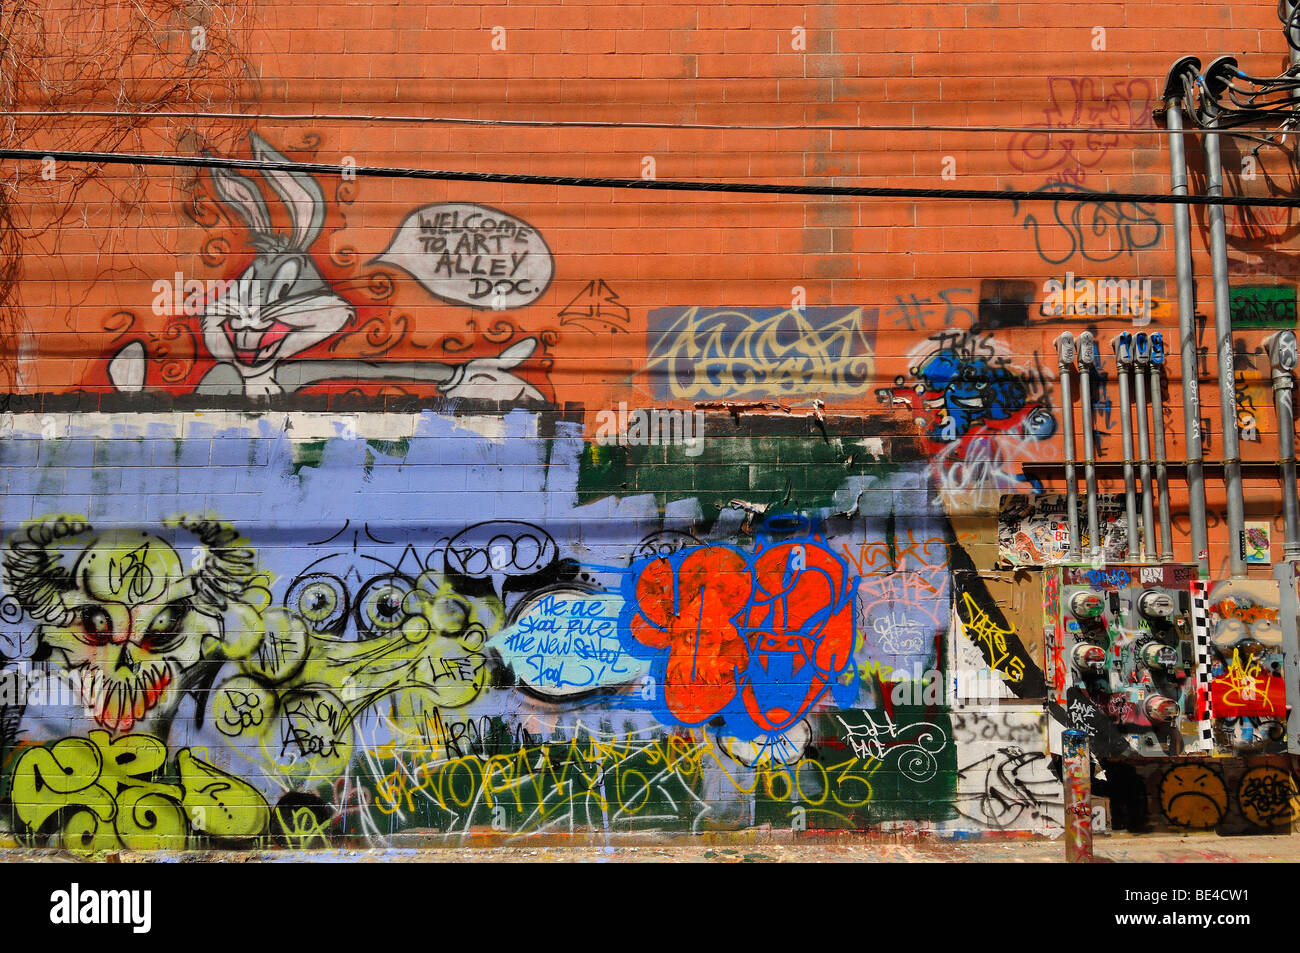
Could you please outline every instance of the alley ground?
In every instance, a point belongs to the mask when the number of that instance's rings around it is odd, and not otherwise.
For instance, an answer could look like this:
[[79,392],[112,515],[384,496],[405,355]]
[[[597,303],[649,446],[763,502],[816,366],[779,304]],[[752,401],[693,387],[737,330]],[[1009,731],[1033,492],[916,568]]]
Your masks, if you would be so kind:
[[[928,837],[901,838],[803,839],[796,843],[753,840],[742,842],[696,841],[601,845],[543,845],[520,843],[486,847],[447,847],[395,849],[339,849],[316,851],[279,850],[262,852],[114,852],[94,859],[122,863],[221,861],[225,862],[414,863],[944,863],[959,862],[996,863],[1064,863],[1065,841],[1041,838],[955,839]],[[1213,835],[1115,834],[1096,838],[1095,854],[1097,862],[1124,863],[1251,863],[1300,861],[1300,835],[1222,837]],[[0,862],[70,862],[84,859],[64,851],[9,848],[0,850]]]

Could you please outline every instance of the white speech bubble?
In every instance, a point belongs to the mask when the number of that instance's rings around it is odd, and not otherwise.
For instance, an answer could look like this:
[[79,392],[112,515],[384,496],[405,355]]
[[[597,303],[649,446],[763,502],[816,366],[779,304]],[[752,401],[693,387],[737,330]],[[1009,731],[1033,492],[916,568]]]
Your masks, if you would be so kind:
[[547,289],[555,272],[552,252],[536,229],[522,220],[503,211],[472,203],[448,203],[417,208],[404,219],[386,250],[368,264],[389,264],[413,276],[433,297],[489,311],[523,307],[537,300]]

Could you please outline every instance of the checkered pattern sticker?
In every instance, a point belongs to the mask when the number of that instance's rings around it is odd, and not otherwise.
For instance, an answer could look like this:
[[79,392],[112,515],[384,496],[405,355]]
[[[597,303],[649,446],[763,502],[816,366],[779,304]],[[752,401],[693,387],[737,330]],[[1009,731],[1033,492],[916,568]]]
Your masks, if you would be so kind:
[[1210,638],[1210,622],[1208,610],[1208,588],[1206,582],[1198,580],[1191,585],[1192,607],[1192,628],[1195,656],[1195,674],[1196,708],[1199,737],[1207,747],[1212,747],[1212,723],[1209,710],[1211,661]]

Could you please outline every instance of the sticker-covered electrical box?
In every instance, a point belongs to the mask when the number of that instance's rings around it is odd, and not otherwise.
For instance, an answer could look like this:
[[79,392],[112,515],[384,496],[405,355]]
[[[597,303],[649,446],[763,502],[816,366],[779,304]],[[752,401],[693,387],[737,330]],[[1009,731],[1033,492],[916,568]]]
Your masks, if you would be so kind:
[[1050,706],[1057,721],[1064,727],[1088,732],[1096,757],[1153,757],[1194,754],[1240,755],[1285,752],[1286,705],[1276,580],[1198,581],[1194,566],[1109,565],[1104,568],[1062,567],[1046,579],[1045,622],[1051,631],[1045,642],[1047,671],[1053,673]]
[[1067,712],[1073,709],[1074,718],[1088,722],[1098,755],[1160,756],[1180,754],[1195,746],[1196,704],[1192,601],[1195,572],[1191,567],[1165,565],[1161,566],[1110,566],[1103,569],[1063,568],[1060,589],[1060,648],[1066,685]]
[[1278,584],[1274,579],[1241,579],[1206,584],[1202,600],[1206,618],[1199,630],[1197,641],[1202,739],[1216,754],[1233,755],[1284,753],[1287,749],[1285,727],[1287,707]]

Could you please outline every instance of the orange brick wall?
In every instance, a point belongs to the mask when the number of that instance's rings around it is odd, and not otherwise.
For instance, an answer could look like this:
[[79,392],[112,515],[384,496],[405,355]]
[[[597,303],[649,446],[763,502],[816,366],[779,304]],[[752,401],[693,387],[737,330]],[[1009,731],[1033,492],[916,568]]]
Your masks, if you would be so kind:
[[[818,428],[884,449],[884,462],[914,460],[975,572],[994,568],[998,500],[1005,492],[1062,491],[1058,470],[1022,466],[1062,462],[1062,411],[1054,338],[1092,326],[1101,344],[1110,412],[1097,420],[1100,459],[1119,460],[1119,399],[1109,341],[1119,331],[1162,331],[1169,353],[1165,399],[1169,459],[1185,459],[1171,206],[1154,204],[750,195],[350,176],[353,167],[746,183],[1026,191],[1061,196],[1073,190],[1167,193],[1168,144],[1156,119],[1167,69],[1178,56],[1233,54],[1250,75],[1274,76],[1287,66],[1287,47],[1271,3],[892,3],[393,2],[341,4],[227,3],[201,20],[162,0],[97,21],[71,15],[64,0],[33,0],[18,27],[39,76],[16,81],[6,108],[43,112],[9,119],[6,147],[264,159],[258,140],[280,158],[338,168],[311,176],[321,190],[319,232],[299,253],[348,311],[347,319],[280,361],[269,398],[205,338],[200,318],[260,256],[248,220],[209,170],[4,159],[6,217],[3,378],[13,413],[389,412],[462,396],[564,417],[591,441],[607,412],[626,407],[708,411],[756,441],[724,462],[740,475],[785,462],[761,446],[766,426]],[[528,266],[551,272],[543,292],[468,301],[432,266],[379,261],[415,211],[471,203],[495,208],[534,232]],[[1227,211],[1232,286],[1295,286],[1295,210]],[[1070,276],[1152,282],[1158,296],[1149,325],[1124,315],[1066,319],[1046,312],[1047,282]],[[1192,210],[1202,408],[1210,461],[1222,454],[1206,213]],[[1275,462],[1279,453],[1262,329],[1237,332],[1242,394],[1254,407],[1259,439],[1241,441],[1244,461]],[[946,350],[1007,391],[1000,410],[963,417],[922,385],[927,360]],[[1286,194],[1292,173],[1283,152],[1264,148],[1245,175],[1250,145],[1228,139],[1223,150],[1230,194]],[[1277,469],[1247,468],[1246,519],[1271,522],[1274,560],[1280,560],[1282,527]],[[504,388],[456,391],[446,380],[467,362],[491,362],[514,347]],[[1212,575],[1227,574],[1224,487],[1213,469],[1207,479]],[[291,213],[270,179],[242,171],[269,215],[265,234],[290,235]],[[1193,561],[1183,482],[1173,480],[1176,559]],[[175,114],[139,120],[53,113],[124,105]],[[169,292],[176,276],[205,288],[191,314]],[[1205,189],[1196,140],[1188,147],[1194,193]],[[296,365],[333,369],[286,387]],[[1116,468],[1105,467],[1102,491],[1123,492]],[[6,532],[39,512],[5,515]],[[1074,432],[1084,426],[1075,385]],[[737,477],[737,497],[758,485]]]

